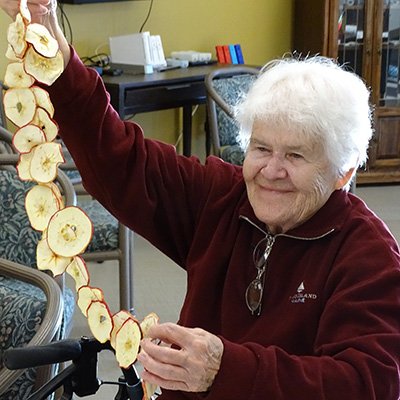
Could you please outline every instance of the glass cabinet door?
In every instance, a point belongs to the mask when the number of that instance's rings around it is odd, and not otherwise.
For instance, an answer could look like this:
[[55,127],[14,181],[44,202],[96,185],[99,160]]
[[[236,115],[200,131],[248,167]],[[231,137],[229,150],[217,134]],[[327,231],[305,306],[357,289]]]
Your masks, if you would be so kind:
[[376,82],[379,89],[379,97],[377,103],[380,107],[400,107],[400,21],[400,0],[383,0],[383,5],[381,21],[379,21],[382,25],[382,40],[380,46],[377,50],[377,53],[380,58],[380,81]]
[[[339,64],[361,76],[371,90],[371,103],[374,108],[374,136],[370,143],[367,166],[357,174],[357,183],[373,183],[400,182],[400,0],[319,0],[324,7],[319,14],[325,23],[323,27],[315,30],[323,39],[324,46],[318,50],[324,55],[337,59]],[[301,14],[297,6],[297,17],[302,16],[300,42],[302,51],[307,53],[307,36],[310,10]],[[311,2],[311,0],[303,0],[301,4],[303,8]]]
[[359,75],[364,75],[364,54],[365,48],[364,44],[365,38],[364,32],[365,20],[365,7],[364,0],[339,0],[338,4],[337,33],[338,31],[337,46],[337,55],[339,63],[346,66],[346,67]]

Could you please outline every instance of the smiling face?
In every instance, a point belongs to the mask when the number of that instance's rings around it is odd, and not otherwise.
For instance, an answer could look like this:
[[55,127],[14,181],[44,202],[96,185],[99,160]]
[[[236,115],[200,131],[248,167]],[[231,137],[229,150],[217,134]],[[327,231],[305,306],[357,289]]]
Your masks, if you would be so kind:
[[342,180],[338,178],[324,153],[322,144],[318,144],[301,134],[297,134],[281,128],[273,128],[258,121],[254,125],[249,145],[243,166],[243,173],[246,184],[249,200],[258,219],[266,224],[271,233],[285,232],[301,224],[307,220],[323,206],[333,191],[342,186]]

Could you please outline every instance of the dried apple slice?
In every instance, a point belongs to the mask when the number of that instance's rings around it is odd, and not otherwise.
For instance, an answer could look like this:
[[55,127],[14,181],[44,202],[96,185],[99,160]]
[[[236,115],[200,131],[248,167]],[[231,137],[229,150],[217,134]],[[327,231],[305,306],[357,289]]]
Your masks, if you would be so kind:
[[140,327],[137,321],[133,318],[129,318],[124,322],[122,326],[117,333],[115,339],[115,352],[116,358],[121,368],[127,368],[131,366],[136,360],[139,351],[141,336],[141,332]]
[[66,272],[74,279],[75,283],[76,290],[78,291],[81,287],[89,285],[90,279],[87,267],[85,261],[79,256],[75,256],[69,266],[67,267]]
[[8,28],[7,35],[7,40],[13,49],[15,54],[18,58],[22,58],[26,52],[28,45],[25,39],[26,27],[21,14],[17,14],[15,21],[10,24]]
[[6,115],[13,123],[19,127],[23,126],[29,123],[33,118],[35,114],[36,108],[36,100],[34,94],[31,89],[27,88],[11,88],[6,91],[3,98],[4,110]]
[[33,85],[34,81],[34,78],[26,73],[23,66],[23,62],[14,62],[7,65],[6,71],[4,79],[4,84],[9,87],[27,88]]
[[113,322],[113,329],[110,336],[110,342],[111,346],[115,349],[116,344],[115,343],[115,338],[117,333],[122,326],[124,322],[128,319],[133,317],[128,311],[122,310],[112,316]]
[[32,123],[40,127],[44,132],[46,136],[47,141],[49,142],[53,141],[56,137],[58,133],[58,126],[54,120],[50,116],[44,108],[38,107],[36,111],[35,115],[32,121]]
[[36,125],[29,124],[22,127],[16,131],[13,137],[13,144],[16,149],[21,153],[26,153],[30,152],[32,148],[36,146],[45,142],[46,138],[44,132]]
[[83,253],[90,241],[93,233],[93,226],[91,221],[84,211],[77,207],[69,206],[55,213],[51,219],[48,226],[48,243],[51,249],[57,254],[64,256],[74,256]]
[[50,99],[50,96],[48,92],[42,88],[38,86],[32,86],[31,89],[33,92],[36,100],[37,106],[45,110],[49,115],[51,119],[54,115],[54,107]]
[[56,198],[59,203],[59,209],[65,208],[64,207],[64,200],[60,190],[58,186],[53,182],[48,182],[50,183],[42,184],[50,188],[53,192],[53,194]]
[[32,152],[28,152],[30,153],[24,153],[19,155],[19,160],[16,167],[19,178],[23,181],[32,181],[33,179],[30,173],[30,167],[32,156]]
[[92,301],[87,310],[87,318],[90,329],[93,335],[100,343],[104,343],[108,341],[112,330],[112,319],[111,314],[108,307],[106,303],[102,301]]
[[35,185],[27,192],[25,199],[25,206],[28,217],[32,227],[36,230],[40,231],[44,231],[47,227],[50,219],[56,211],[57,212],[60,208],[60,204],[52,189],[48,186],[44,185]]
[[53,181],[57,175],[57,168],[60,163],[64,162],[61,146],[59,143],[49,142],[38,145],[32,149],[32,157],[30,165],[30,173],[33,179],[41,183],[47,183]]
[[145,382],[147,381],[142,381],[142,386],[144,394],[143,399],[144,400],[151,400],[153,395],[155,394],[159,387],[160,386],[151,383]]
[[21,15],[22,16],[25,23],[28,24],[31,22],[31,14],[28,7],[27,2],[27,0],[20,0],[19,6],[19,10]]
[[7,49],[5,55],[7,59],[14,62],[14,61],[21,62],[22,60],[16,56],[16,55],[11,45],[9,44],[7,44]]
[[49,58],[44,57],[37,53],[33,47],[29,47],[25,55],[24,61],[24,65],[26,72],[34,77],[38,81],[45,84],[50,86],[61,74],[63,70],[64,66],[63,57],[61,51],[58,51],[55,57]]
[[159,319],[158,315],[153,312],[149,314],[141,321],[140,325],[142,332],[144,338],[148,337],[148,333],[151,327],[159,323]]
[[104,295],[103,291],[99,288],[87,286],[81,286],[78,291],[78,293],[77,304],[82,313],[87,317],[87,311],[90,304],[94,301],[104,301]]
[[63,257],[58,255],[51,251],[51,250],[48,246],[46,237],[44,236],[38,243],[36,251],[37,267],[41,270],[50,270],[54,276],[58,276],[65,272],[66,268],[71,262],[73,258],[67,257]]
[[44,57],[49,58],[55,57],[59,48],[57,40],[54,38],[52,36],[46,27],[40,24],[36,23],[30,23],[26,29],[25,40],[29,43],[35,48],[36,52]]

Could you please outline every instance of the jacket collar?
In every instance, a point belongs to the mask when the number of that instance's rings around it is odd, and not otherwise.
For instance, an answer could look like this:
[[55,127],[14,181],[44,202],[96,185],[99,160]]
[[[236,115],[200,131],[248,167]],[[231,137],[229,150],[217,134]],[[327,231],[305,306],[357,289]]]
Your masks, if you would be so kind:
[[[292,237],[302,239],[317,239],[333,232],[341,229],[348,216],[350,209],[350,203],[349,194],[343,190],[335,190],[326,203],[308,220],[301,225],[295,228],[277,236],[281,236]],[[266,235],[268,232],[266,225],[257,219],[247,197],[246,200],[239,210],[239,218],[246,220]]]

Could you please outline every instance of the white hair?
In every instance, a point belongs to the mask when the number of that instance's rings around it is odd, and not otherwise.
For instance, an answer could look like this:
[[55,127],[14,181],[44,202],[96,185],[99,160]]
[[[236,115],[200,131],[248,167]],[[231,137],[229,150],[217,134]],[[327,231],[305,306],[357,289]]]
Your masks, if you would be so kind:
[[264,67],[245,98],[236,108],[236,117],[240,127],[238,137],[239,144],[246,150],[251,136],[253,125],[256,120],[314,139],[323,145],[327,158],[341,177],[349,170],[361,166],[366,162],[368,145],[373,132],[372,125],[372,110],[369,103],[370,93],[363,81],[355,74],[345,70],[332,60],[321,56],[316,56],[301,60],[290,58],[272,61]]

